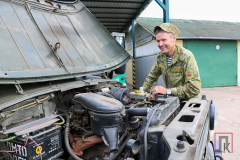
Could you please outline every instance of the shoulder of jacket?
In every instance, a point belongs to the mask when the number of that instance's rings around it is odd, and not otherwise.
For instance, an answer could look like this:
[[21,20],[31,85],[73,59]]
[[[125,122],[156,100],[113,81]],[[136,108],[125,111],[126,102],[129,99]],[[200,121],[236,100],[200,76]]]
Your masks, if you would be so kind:
[[193,57],[193,53],[192,52],[188,50],[183,47],[179,46],[177,46],[178,48],[179,59],[182,61],[186,61],[184,60],[190,57]]

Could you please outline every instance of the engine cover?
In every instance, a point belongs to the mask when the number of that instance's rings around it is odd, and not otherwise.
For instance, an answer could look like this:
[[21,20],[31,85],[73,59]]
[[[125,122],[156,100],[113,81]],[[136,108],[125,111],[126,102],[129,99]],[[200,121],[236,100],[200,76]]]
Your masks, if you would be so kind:
[[87,112],[90,114],[91,120],[91,128],[92,132],[98,135],[102,136],[103,140],[104,138],[104,143],[108,146],[109,150],[109,151],[118,150],[118,135],[122,130],[123,126],[123,122],[122,113],[125,109],[122,103],[116,99],[107,97],[93,93],[82,93],[84,94],[79,94],[75,96],[73,100],[77,103],[78,103],[82,105],[87,109],[91,111]]
[[119,101],[115,99],[100,95],[93,93],[85,93],[81,94],[77,94],[74,98],[73,101],[82,105],[87,109],[98,113],[105,113],[103,114],[110,113],[118,113],[124,110],[124,108],[123,104]]

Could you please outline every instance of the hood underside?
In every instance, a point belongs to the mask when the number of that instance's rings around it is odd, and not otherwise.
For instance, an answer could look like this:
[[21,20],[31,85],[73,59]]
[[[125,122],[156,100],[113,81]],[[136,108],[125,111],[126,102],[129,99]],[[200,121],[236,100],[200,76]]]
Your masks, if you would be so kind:
[[[0,1],[0,52],[1,56],[0,71],[0,84],[28,83],[44,81],[57,80],[96,74],[103,73],[117,68],[126,63],[132,57],[118,43],[93,15],[89,12],[83,4],[79,1],[69,4],[40,1],[35,0],[29,1]],[[59,50],[54,46],[60,44]]]

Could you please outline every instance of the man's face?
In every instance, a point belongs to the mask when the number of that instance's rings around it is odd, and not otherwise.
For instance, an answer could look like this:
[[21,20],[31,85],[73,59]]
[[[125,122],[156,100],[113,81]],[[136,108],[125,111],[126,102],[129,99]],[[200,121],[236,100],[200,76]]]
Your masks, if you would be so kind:
[[176,38],[173,34],[162,31],[156,34],[156,38],[157,44],[159,48],[163,54],[168,54],[166,55],[172,56],[173,53],[175,48],[175,44]]

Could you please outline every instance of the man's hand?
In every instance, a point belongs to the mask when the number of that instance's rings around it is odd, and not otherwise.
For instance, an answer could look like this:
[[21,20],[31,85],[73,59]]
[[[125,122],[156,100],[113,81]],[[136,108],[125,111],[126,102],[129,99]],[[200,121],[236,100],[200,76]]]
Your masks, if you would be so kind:
[[167,93],[167,88],[166,88],[162,86],[156,86],[152,89],[152,93],[155,94],[161,94],[166,95]]

